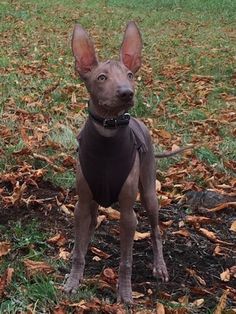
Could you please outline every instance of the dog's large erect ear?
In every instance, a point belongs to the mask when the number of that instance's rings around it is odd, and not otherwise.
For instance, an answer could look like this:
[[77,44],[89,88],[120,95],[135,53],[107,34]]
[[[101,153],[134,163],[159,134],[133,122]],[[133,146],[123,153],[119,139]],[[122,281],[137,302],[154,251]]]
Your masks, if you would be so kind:
[[81,26],[77,24],[74,28],[72,39],[72,48],[73,54],[75,58],[75,65],[76,69],[82,78],[87,72],[88,72],[92,70],[92,68],[98,64],[98,62],[95,51],[94,46],[92,41],[89,37],[87,33]]
[[134,22],[129,22],[126,28],[120,52],[120,58],[121,62],[123,62],[126,67],[130,69],[133,73],[137,72],[141,65],[141,60],[142,40],[141,35],[138,28]]

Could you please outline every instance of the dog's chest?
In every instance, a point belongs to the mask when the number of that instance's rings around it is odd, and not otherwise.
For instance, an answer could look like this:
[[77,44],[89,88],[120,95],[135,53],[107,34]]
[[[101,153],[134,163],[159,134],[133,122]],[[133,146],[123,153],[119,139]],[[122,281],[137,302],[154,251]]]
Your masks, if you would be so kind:
[[100,205],[106,207],[117,201],[121,189],[133,166],[137,150],[136,140],[134,134],[129,126],[121,127],[114,137],[105,137],[100,135],[89,118],[78,138],[79,142],[79,158],[83,174],[92,192],[94,200]]

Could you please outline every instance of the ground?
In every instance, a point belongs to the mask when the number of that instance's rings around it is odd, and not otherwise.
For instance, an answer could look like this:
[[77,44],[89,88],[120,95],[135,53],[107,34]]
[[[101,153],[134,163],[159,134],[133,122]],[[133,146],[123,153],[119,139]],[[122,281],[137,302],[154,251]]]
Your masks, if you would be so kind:
[[[196,226],[187,223],[186,217],[193,216],[181,206],[174,204],[160,210],[160,219],[163,232],[164,254],[170,275],[170,281],[166,283],[156,281],[152,275],[152,251],[150,237],[135,241],[133,253],[133,287],[136,305],[130,310],[134,313],[145,310],[153,313],[156,303],[160,301],[172,308],[173,313],[207,313],[216,307],[223,292],[229,288],[229,292],[226,308],[234,308],[236,303],[235,294],[236,280],[234,276],[230,281],[221,281],[220,273],[235,266],[235,244],[236,236],[229,231],[229,227],[235,217],[233,211],[228,208],[218,213],[209,213],[204,216],[210,218],[210,228],[221,240],[227,242],[222,244],[221,255],[213,252],[219,244],[208,239],[197,230]],[[55,201],[46,201],[51,197],[60,196],[61,190],[54,188],[48,182],[41,182],[40,187],[37,191],[33,190],[28,192],[36,195],[37,199],[46,200],[44,206],[16,207],[11,207],[1,212],[1,229],[5,239],[12,239],[12,250],[8,253],[6,262],[12,267],[19,269],[19,260],[22,264],[26,258],[37,257],[41,260],[52,262],[58,260],[58,251],[70,252],[73,245],[73,217],[61,211]],[[59,292],[65,275],[69,272],[70,264],[67,255],[65,263],[57,263],[50,277],[58,289],[58,298],[51,301],[50,307],[55,309],[57,304],[70,311],[84,299],[88,301],[88,314],[95,308],[94,312],[114,313],[110,310],[101,305],[90,304],[88,300],[92,300],[96,297],[110,304],[115,304],[115,291],[119,261],[119,220],[111,220],[109,213],[95,232],[86,260],[85,282],[82,288],[83,293],[78,295],[75,301]],[[144,210],[137,201],[135,208],[139,223],[137,229],[141,235],[147,233],[150,229]],[[2,309],[6,309],[7,302],[15,292],[10,285],[4,292]],[[50,236],[61,234],[62,243],[53,242],[49,245],[46,244]],[[20,281],[20,276],[29,276],[33,287],[34,279],[24,270],[21,275],[16,275],[15,284]],[[17,229],[16,224],[22,229],[18,237],[9,234],[9,230]],[[73,190],[67,197],[67,203],[73,203],[76,197]],[[203,300],[200,307],[192,305],[195,300]],[[186,230],[182,235],[176,235],[175,231]],[[50,212],[45,209],[50,202]],[[103,271],[108,271],[108,275],[104,276]],[[41,239],[36,238],[40,232]],[[95,255],[102,258],[94,259]],[[39,304],[43,305],[39,297]],[[100,216],[105,212],[101,211]]]

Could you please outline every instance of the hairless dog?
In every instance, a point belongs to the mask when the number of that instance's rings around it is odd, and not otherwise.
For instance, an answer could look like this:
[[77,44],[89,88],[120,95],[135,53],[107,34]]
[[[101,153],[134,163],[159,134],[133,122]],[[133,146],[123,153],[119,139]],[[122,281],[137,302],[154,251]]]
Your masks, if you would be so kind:
[[[161,278],[164,282],[168,281],[168,274],[163,255],[162,244],[158,221],[158,203],[155,186],[155,157],[148,129],[142,122],[129,116],[128,111],[134,104],[134,75],[139,69],[141,65],[141,57],[142,41],[140,33],[134,22],[129,22],[126,28],[121,48],[119,61],[98,62],[93,43],[84,29],[80,25],[75,25],[72,41],[72,47],[76,70],[85,84],[90,96],[89,105],[89,116],[78,138],[79,144],[79,154],[76,175],[79,200],[75,209],[75,242],[72,261],[72,268],[64,286],[64,291],[73,293],[78,289],[83,276],[85,264],[85,258],[90,238],[94,231],[96,225],[98,205],[109,206],[117,200],[120,206],[120,248],[121,254],[120,261],[117,297],[118,301],[128,304],[133,302],[131,284],[133,240],[137,222],[133,207],[139,189],[142,203],[147,212],[151,227],[151,237],[154,257],[153,268],[153,276]],[[180,149],[175,152],[159,154],[156,157],[167,157],[184,150]]]

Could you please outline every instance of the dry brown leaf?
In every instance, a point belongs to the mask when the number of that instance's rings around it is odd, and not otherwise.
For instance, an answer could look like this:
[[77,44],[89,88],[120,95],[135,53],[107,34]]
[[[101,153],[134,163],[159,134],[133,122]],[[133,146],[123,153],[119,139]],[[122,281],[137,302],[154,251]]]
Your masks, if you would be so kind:
[[183,296],[178,298],[179,303],[182,305],[188,305],[189,301],[189,297],[186,295]]
[[41,273],[49,274],[53,272],[55,270],[50,265],[45,262],[35,261],[29,259],[25,259],[24,262],[25,268],[26,266],[27,275],[30,277],[35,274],[38,273],[43,272]]
[[214,242],[217,242],[218,240],[214,232],[208,230],[204,228],[198,228],[200,229],[196,229],[200,231],[200,233],[210,240]]
[[109,220],[119,220],[120,218],[120,212],[110,207],[107,208],[101,207],[100,206],[99,210],[106,215]]
[[228,202],[221,204],[213,208],[209,209],[206,210],[209,212],[215,212],[219,211],[223,209],[232,207],[236,208],[236,202]]
[[227,290],[224,290],[224,291],[216,308],[214,312],[212,313],[215,314],[222,314],[222,311],[225,309],[226,305],[227,297],[229,293],[229,292],[228,288]]
[[106,259],[110,257],[112,255],[110,255],[99,249],[95,247],[91,247],[91,250],[93,253],[101,258]]
[[193,277],[194,277],[195,280],[200,284],[206,286],[206,283],[204,279],[203,279],[198,275],[197,275],[196,271],[192,269],[186,268],[186,271]]
[[171,220],[167,220],[169,221],[161,221],[160,224],[161,226],[166,228],[170,227],[173,223],[175,221]]
[[7,255],[10,251],[11,250],[11,246],[9,242],[0,242],[0,257]]
[[95,277],[94,279],[86,279],[84,280],[85,282],[86,283],[95,285],[99,287],[99,289],[110,289],[114,291],[115,291],[116,287],[115,289],[116,281],[114,282],[109,283],[108,280],[106,281],[102,279],[99,279]]
[[63,306],[59,305],[55,307],[53,311],[53,314],[65,314],[68,312],[65,312],[65,308]]
[[163,304],[158,302],[157,301],[156,310],[156,314],[165,314],[166,312],[165,313],[165,308]]
[[97,262],[101,261],[101,258],[99,256],[95,256],[91,259]]
[[104,215],[99,215],[97,218],[97,222],[96,229],[100,226],[103,221],[106,220],[106,216]]
[[226,270],[220,274],[220,276],[221,280],[225,282],[230,281],[230,272],[228,268]]
[[211,219],[207,217],[201,216],[189,215],[185,217],[185,220],[187,223],[194,224],[208,223]]
[[207,238],[212,241],[215,242],[228,245],[235,245],[232,243],[228,243],[230,242],[223,241],[217,238],[217,237],[214,232],[208,230],[204,228],[198,228],[197,231],[198,231]]
[[117,275],[115,271],[111,268],[105,268],[102,273],[103,277],[107,280],[108,279],[109,281],[113,281],[117,279]]
[[216,255],[222,256],[226,256],[228,255],[224,252],[224,248],[223,248],[218,244],[217,244],[214,250],[213,255],[217,256]]
[[[102,288],[102,287],[105,288],[109,287],[106,285],[108,284],[110,289],[114,289],[117,284],[117,281],[118,275],[115,270],[114,270],[111,268],[105,268],[101,274],[99,281],[99,287]],[[104,284],[105,282],[105,286]]]
[[67,249],[63,248],[60,248],[59,251],[59,258],[63,259],[64,260],[69,260],[69,259],[71,255],[71,253],[65,250]]
[[230,268],[230,275],[236,278],[236,265],[231,267]]
[[40,154],[33,153],[33,157],[36,159],[42,160],[43,161],[50,165],[53,169],[54,171],[61,172],[65,172],[65,169],[63,167],[57,166],[53,160],[48,157],[44,156]]
[[150,234],[151,236],[150,232],[146,232],[142,233],[137,231],[135,231],[134,237],[134,241],[142,240],[148,238],[150,238]]
[[57,234],[46,241],[51,244],[56,244],[57,246],[61,246],[66,245],[64,244],[68,241],[67,240],[64,235],[63,235],[60,233]]
[[164,139],[171,139],[171,134],[167,131],[165,129],[162,129],[158,130],[158,135]]
[[186,229],[180,229],[180,230],[173,232],[172,233],[172,234],[177,235],[184,236],[185,237],[189,237],[190,236],[190,232]]
[[205,300],[202,298],[200,299],[198,299],[192,302],[191,305],[195,307],[200,307],[204,304]]
[[11,203],[12,205],[19,204],[22,198],[23,194],[27,187],[26,182],[24,182],[21,186],[19,182],[20,181],[17,181],[13,192],[11,196],[7,197],[4,198],[4,199],[7,203]]
[[61,210],[67,215],[70,216],[74,216],[74,213],[65,205],[59,202],[58,198],[56,196],[56,202],[60,209]]
[[65,214],[70,216],[74,216],[74,213],[70,210],[63,204],[60,206],[60,208]]
[[133,299],[139,299],[144,297],[144,294],[136,291],[132,291],[132,295]]
[[234,223],[231,224],[231,226],[229,230],[235,232],[236,232],[236,220],[232,222]]
[[1,278],[0,276],[0,299],[3,296],[6,288],[11,282],[14,271],[14,269],[12,268],[7,268],[3,275],[2,276]]
[[156,180],[156,192],[160,192],[161,190],[161,182],[158,180]]

